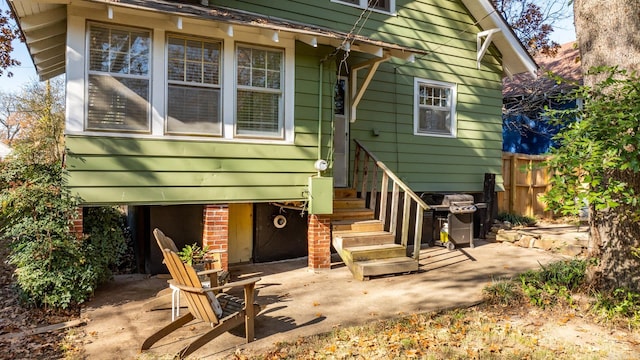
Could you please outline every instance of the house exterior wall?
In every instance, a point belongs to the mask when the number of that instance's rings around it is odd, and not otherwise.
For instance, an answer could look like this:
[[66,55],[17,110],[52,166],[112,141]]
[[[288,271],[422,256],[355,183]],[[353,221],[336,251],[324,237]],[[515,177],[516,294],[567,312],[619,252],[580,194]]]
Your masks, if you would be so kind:
[[[286,85],[295,91],[285,97],[285,116],[291,123],[290,135],[281,140],[211,138],[180,136],[164,136],[165,66],[164,39],[167,32],[178,32],[174,24],[148,12],[116,11],[114,19],[108,19],[106,11],[100,11],[85,3],[85,7],[69,7],[67,92],[67,114],[66,145],[68,149],[66,165],[69,174],[68,186],[80,195],[86,204],[170,204],[286,201],[305,200],[309,176],[316,173],[313,164],[317,157],[319,59],[334,49],[328,48],[313,48],[282,35],[278,46],[285,46],[290,68],[285,69],[291,76]],[[152,81],[152,128],[149,134],[128,134],[108,132],[88,132],[83,130],[87,96],[85,87],[86,21],[94,21],[132,26],[142,23],[153,32]],[[230,42],[248,41],[252,35],[236,30],[232,38],[212,29],[211,24],[189,24],[185,22],[184,33],[218,38]],[[327,77],[324,91],[325,119],[324,131],[327,135],[330,129],[331,89]]]
[[[483,30],[474,25],[476,21],[471,17],[461,1],[425,0],[416,1],[396,0],[395,15],[373,12],[364,15],[368,18],[357,25],[358,34],[374,39],[430,51],[429,55],[420,57],[413,63],[395,59],[381,65],[358,107],[356,123],[351,124],[351,138],[361,140],[391,169],[396,172],[414,191],[445,192],[482,192],[484,173],[496,173],[497,189],[502,190],[501,161],[502,136],[501,113],[502,99],[501,88],[502,70],[498,54],[493,50],[484,56],[480,70],[476,69],[476,33]],[[457,134],[455,138],[413,136],[413,81],[415,77],[457,84]],[[336,2],[315,0],[274,1],[267,4],[259,0],[216,0],[209,3],[287,18],[295,21],[333,28],[346,32],[350,31],[362,10]],[[352,65],[366,59],[353,54],[347,61]],[[360,81],[367,71],[359,71]],[[352,146],[351,161],[354,154]]]
[[[313,48],[282,32],[279,45],[271,44],[257,33],[237,31],[231,39],[213,22],[188,20],[180,30],[165,14],[118,8],[110,20],[103,6],[81,3],[68,5],[67,78],[67,134],[69,186],[89,204],[129,203],[134,204],[162,204],[255,202],[304,200],[309,177],[315,173],[313,163],[318,155],[318,116],[323,116],[321,157],[329,157],[333,83],[338,75],[346,75],[346,68],[373,57],[353,52],[342,65],[339,58],[329,58],[324,65],[322,111],[318,110],[320,60],[333,51],[330,47]],[[359,139],[416,191],[482,191],[484,172],[497,173],[498,188],[502,187],[501,170],[501,65],[494,50],[483,57],[481,69],[476,69],[476,34],[479,29],[460,1],[397,1],[394,15],[375,12],[360,20],[361,28],[356,28],[360,35],[430,52],[412,63],[394,58],[380,66],[357,109],[357,121],[351,124],[351,139]],[[279,141],[246,140],[176,136],[167,137],[163,133],[165,90],[164,40],[167,32],[209,36],[226,42],[255,41],[272,46],[285,46],[289,63],[287,85],[295,90],[285,97],[290,124],[287,137]],[[141,24],[152,31],[152,131],[148,134],[87,133],[83,129],[86,98],[85,80],[86,30],[87,20],[134,26]],[[330,28],[346,32],[352,29],[363,10],[332,1],[305,0],[264,2],[260,1],[225,0],[210,3]],[[414,81],[415,77],[455,84],[457,88],[457,129],[454,137],[414,136]],[[366,71],[359,71],[357,83],[361,84]]]

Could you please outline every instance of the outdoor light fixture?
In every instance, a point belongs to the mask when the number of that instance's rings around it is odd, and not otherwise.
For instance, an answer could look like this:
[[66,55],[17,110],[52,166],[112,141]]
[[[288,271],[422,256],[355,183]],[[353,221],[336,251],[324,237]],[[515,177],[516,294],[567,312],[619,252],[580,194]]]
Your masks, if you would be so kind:
[[328,164],[327,161],[322,159],[318,159],[314,164],[314,168],[319,171],[324,171],[328,168]]

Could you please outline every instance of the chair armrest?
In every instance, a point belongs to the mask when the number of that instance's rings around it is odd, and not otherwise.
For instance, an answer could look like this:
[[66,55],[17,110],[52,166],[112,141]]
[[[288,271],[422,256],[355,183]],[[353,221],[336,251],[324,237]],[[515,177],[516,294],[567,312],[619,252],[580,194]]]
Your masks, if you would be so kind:
[[254,277],[243,280],[225,284],[225,285],[208,288],[199,288],[187,286],[175,283],[172,279],[168,282],[182,291],[185,291],[195,293],[203,293],[220,290],[228,288],[243,286],[245,287],[254,286],[257,281],[262,279],[258,277]]
[[219,290],[236,287],[251,285],[256,285],[254,284],[262,279],[259,277],[252,277],[254,278],[250,278],[238,281],[226,283],[226,284],[219,286],[213,287],[206,289],[208,291]]
[[204,293],[208,290],[210,290],[209,288],[205,289],[206,288],[198,288],[179,284],[172,280],[167,281],[175,287],[182,291],[194,293]]
[[197,274],[199,276],[201,276],[213,274],[223,271],[223,269],[212,269],[208,270],[198,271]]

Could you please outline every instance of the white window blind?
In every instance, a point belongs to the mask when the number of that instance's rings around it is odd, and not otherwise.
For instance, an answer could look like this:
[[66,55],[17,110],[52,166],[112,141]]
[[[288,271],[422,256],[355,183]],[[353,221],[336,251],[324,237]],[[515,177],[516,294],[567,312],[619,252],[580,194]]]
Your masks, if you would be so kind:
[[242,46],[237,46],[236,57],[236,69],[237,73],[236,86],[236,134],[249,136],[283,137],[283,68],[284,52],[280,50]]
[[150,47],[151,43],[149,31],[90,24],[89,29],[89,54],[87,130],[149,131],[150,111],[149,99],[150,95],[149,77],[150,73]]
[[220,73],[221,42],[209,40],[189,38],[170,35],[168,39],[168,53],[167,70],[168,74],[167,111],[167,132],[181,134],[216,135],[222,135]]

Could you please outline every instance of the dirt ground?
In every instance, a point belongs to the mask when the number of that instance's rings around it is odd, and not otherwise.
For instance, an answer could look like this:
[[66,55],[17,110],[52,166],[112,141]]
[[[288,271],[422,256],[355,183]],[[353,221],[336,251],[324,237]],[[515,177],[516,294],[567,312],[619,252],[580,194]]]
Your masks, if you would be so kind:
[[5,243],[0,239],[0,257],[1,261],[0,266],[0,359],[49,359],[60,358],[64,355],[59,345],[65,337],[65,331],[52,332],[35,335],[24,335],[25,330],[43,327],[49,325],[56,324],[80,318],[80,308],[68,311],[53,311],[42,309],[25,308],[21,305],[18,295],[14,287],[13,273],[15,269],[6,262],[9,252]]
[[[510,276],[562,258],[555,254],[503,244],[480,243],[475,249],[465,248],[451,252],[441,248],[426,248],[421,254],[422,270],[416,274],[375,279],[364,282],[353,280],[349,271],[337,262],[330,271],[314,273],[306,269],[306,258],[277,263],[240,266],[231,269],[232,277],[261,275],[257,300],[268,307],[256,320],[256,342],[244,344],[241,331],[233,331],[216,339],[194,354],[194,358],[211,359],[233,359],[279,353],[277,344],[356,325],[362,325],[445,308],[467,307],[481,299],[482,288],[494,280]],[[208,325],[200,323],[191,324],[143,354],[138,351],[139,343],[156,329],[171,321],[168,310],[145,312],[141,310],[145,303],[166,286],[165,277],[140,275],[122,275],[100,289],[93,300],[84,306],[81,312],[56,313],[21,307],[12,286],[11,269],[4,260],[0,266],[2,306],[0,321],[0,359],[42,359],[46,358],[95,359],[149,359],[168,358]],[[483,310],[479,318],[492,318],[504,329],[505,325],[522,334],[533,334],[537,344],[553,350],[554,357],[561,359],[640,359],[640,332],[596,323],[582,311],[544,311],[534,308],[519,307],[514,309]],[[24,330],[81,318],[86,325],[40,335],[21,335]],[[6,259],[6,252],[3,247],[2,259]],[[581,349],[586,351],[577,352],[570,349]],[[503,358],[499,352],[494,358]]]

